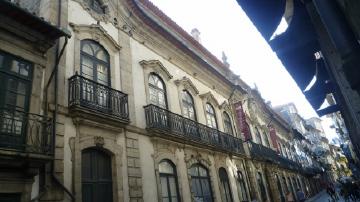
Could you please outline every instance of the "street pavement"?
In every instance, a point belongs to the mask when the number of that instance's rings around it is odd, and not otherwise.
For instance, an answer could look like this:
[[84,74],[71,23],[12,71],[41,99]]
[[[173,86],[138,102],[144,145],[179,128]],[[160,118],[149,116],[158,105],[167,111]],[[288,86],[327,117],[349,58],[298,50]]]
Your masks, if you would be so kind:
[[[307,202],[334,202],[330,199],[332,198],[327,194],[325,190],[322,191],[318,194],[311,198],[306,201]],[[338,192],[338,194],[339,198],[340,199],[335,202],[345,202],[345,201],[339,194]]]

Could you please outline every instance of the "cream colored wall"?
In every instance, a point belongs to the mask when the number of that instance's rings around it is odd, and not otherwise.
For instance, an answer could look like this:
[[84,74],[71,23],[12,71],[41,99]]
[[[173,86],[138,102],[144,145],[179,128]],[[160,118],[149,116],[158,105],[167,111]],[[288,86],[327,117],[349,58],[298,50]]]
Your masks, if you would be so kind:
[[72,152],[70,146],[70,138],[76,136],[76,129],[71,118],[66,118],[65,121],[64,145],[64,186],[70,190],[72,189],[73,165],[73,157]]
[[[66,57],[67,57],[66,62],[66,76],[65,74],[66,79],[71,77],[77,70],[80,74],[80,68],[77,64],[74,59],[79,57],[75,54],[80,54],[77,46],[79,45],[79,40],[76,33],[72,29],[68,24],[68,30],[70,30],[73,37],[69,39],[67,48]],[[84,10],[82,6],[77,2],[70,0],[68,6],[69,10],[68,11],[68,19],[69,23],[73,23],[76,25],[88,25],[97,24],[97,22],[88,12]],[[106,44],[99,42],[109,53],[111,58],[114,63],[115,64],[110,67],[111,71],[111,87],[121,91],[121,86],[120,65],[119,54],[121,54],[121,50],[114,52],[111,47]],[[112,39],[121,46],[121,42],[119,42],[119,30],[113,24],[109,23],[100,22],[101,27],[105,30],[107,34],[109,34]]]
[[139,149],[140,149],[140,160],[141,164],[142,178],[143,198],[147,201],[158,201],[157,192],[157,185],[156,183],[157,181],[155,177],[154,161],[153,157],[154,153],[154,150],[152,142],[151,142],[149,137],[141,135],[139,135],[139,145],[141,145]]
[[[144,75],[143,67],[139,63],[140,61],[145,60],[159,60],[163,65],[170,73],[174,77],[168,81],[164,78],[163,79],[166,85],[168,105],[169,110],[177,114],[181,114],[181,110],[179,101],[178,88],[173,81],[183,78],[185,76],[190,79],[199,91],[199,95],[206,93],[210,91],[212,93],[219,104],[223,103],[226,99],[215,91],[210,88],[212,87],[205,86],[202,82],[198,80],[181,69],[183,67],[177,67],[167,60],[163,58],[146,47],[138,42],[132,39],[131,43],[133,70],[133,80],[134,92],[136,111],[136,124],[138,127],[145,128],[145,117],[143,107],[148,104],[146,100],[146,91],[145,89],[147,86],[144,81],[144,77],[149,75]],[[205,119],[205,113],[200,96],[193,96],[194,100],[197,105],[196,108],[196,114],[199,122],[206,124]],[[218,126],[221,131],[223,128],[222,111],[216,106],[214,106],[216,113]]]

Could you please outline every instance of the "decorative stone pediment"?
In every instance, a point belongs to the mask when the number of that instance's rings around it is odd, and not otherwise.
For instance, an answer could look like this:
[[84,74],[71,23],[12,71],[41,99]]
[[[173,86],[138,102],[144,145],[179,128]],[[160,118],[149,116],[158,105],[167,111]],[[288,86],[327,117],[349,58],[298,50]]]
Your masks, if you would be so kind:
[[113,51],[118,51],[122,48],[121,47],[107,32],[102,26],[97,24],[85,25],[79,25],[72,23],[69,24],[75,33],[80,36],[81,39],[89,38],[96,41],[100,43],[104,43],[109,47],[113,49]]
[[148,69],[152,69],[152,73],[153,72],[160,75],[161,77],[167,79],[165,80],[169,80],[173,78],[173,77],[170,73],[163,65],[160,61],[156,60],[143,60],[139,62],[139,63],[142,67]]
[[99,21],[109,22],[111,18],[111,13],[113,13],[110,9],[109,4],[109,0],[97,0],[99,5],[103,12],[103,13],[98,12],[93,9],[90,4],[90,1],[88,0],[73,0],[79,3],[83,8],[85,10],[96,20]]
[[209,157],[205,158],[199,153],[195,153],[197,154],[190,154],[192,155],[186,154],[185,155],[185,162],[187,166],[188,170],[193,164],[199,163],[203,165],[209,169],[212,164],[211,163],[210,159],[208,158]]
[[183,86],[183,88],[189,91],[193,94],[195,95],[199,94],[199,92],[197,88],[195,86],[190,79],[184,76],[182,79],[179,79],[174,81],[177,86]]
[[212,93],[210,91],[208,92],[200,95],[200,97],[206,102],[208,102],[213,105],[217,107],[219,107],[219,103],[218,102]]

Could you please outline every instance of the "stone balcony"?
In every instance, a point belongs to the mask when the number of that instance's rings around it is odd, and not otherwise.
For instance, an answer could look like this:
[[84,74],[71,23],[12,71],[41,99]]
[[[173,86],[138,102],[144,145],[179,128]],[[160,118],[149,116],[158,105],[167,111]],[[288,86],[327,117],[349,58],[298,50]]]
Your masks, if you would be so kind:
[[145,111],[147,131],[148,129],[154,136],[158,136],[162,138],[169,139],[179,142],[190,144],[197,146],[201,146],[206,148],[220,150],[232,154],[241,155],[245,155],[245,153],[242,140],[231,135],[209,127],[205,125],[171,112],[167,110],[154,105],[148,105],[144,107]]

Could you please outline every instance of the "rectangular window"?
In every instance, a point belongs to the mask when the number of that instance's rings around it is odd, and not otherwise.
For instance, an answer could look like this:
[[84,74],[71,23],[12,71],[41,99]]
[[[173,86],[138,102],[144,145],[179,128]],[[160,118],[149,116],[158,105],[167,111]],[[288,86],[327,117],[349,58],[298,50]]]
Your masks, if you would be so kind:
[[0,142],[1,146],[16,145],[21,145],[25,139],[24,137],[26,116],[24,112],[28,112],[30,93],[31,91],[32,67],[31,63],[25,61],[10,54],[0,51]]

